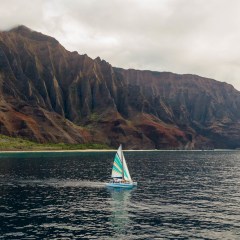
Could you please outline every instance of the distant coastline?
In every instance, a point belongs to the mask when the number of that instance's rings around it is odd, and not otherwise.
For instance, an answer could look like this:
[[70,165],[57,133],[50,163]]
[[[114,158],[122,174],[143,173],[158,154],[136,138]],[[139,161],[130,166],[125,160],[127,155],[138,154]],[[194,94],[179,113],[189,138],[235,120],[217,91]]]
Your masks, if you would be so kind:
[[[37,149],[39,150],[0,150],[0,157],[1,155],[1,154],[22,153],[82,153],[101,152],[116,152],[116,149],[82,149],[76,150],[78,149],[72,150],[49,150],[41,149],[43,150]],[[124,150],[124,152],[219,152],[230,151],[228,152],[235,151],[240,151],[239,149],[223,149],[205,150],[196,150],[198,149],[192,150],[176,150],[158,149],[151,149],[147,150]]]
[[[0,153],[19,153],[23,152],[28,153],[40,152],[38,153],[51,152],[70,152],[112,152],[117,150],[105,144],[93,143],[76,144],[56,143],[39,143],[20,138],[16,137],[11,137],[3,135],[0,135]],[[191,149],[146,149],[142,150],[132,149],[124,149],[124,151],[180,151],[199,151],[197,152],[206,151],[239,151],[240,149]]]

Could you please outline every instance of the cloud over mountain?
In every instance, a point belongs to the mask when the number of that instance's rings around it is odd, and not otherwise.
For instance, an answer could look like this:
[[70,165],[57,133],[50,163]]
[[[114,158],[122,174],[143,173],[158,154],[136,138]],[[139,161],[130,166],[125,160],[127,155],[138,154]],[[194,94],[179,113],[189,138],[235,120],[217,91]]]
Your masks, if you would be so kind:
[[57,38],[67,49],[77,50],[81,53],[86,53],[94,58],[100,56],[116,66],[127,68],[146,69],[162,71],[171,71],[181,73],[192,73],[212,78],[232,84],[240,90],[239,74],[240,50],[239,42],[240,38],[240,31],[238,25],[240,18],[238,11],[240,2],[236,0],[208,0],[132,0],[128,1],[116,0],[92,0],[84,1],[70,0],[66,1],[62,0],[25,0],[21,1],[13,0],[2,0],[0,12],[0,29],[8,29],[16,25],[22,24]]

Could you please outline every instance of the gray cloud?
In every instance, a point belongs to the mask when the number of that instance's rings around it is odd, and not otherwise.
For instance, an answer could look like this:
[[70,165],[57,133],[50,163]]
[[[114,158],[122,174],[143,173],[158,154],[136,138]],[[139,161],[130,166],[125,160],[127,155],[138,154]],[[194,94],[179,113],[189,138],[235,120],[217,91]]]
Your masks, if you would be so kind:
[[24,0],[1,0],[0,19],[0,28],[5,30],[17,25],[23,24],[33,29],[55,37],[69,50],[77,50],[80,54],[85,53],[94,58],[98,56],[108,61],[113,65],[126,68],[147,69],[161,71],[170,71],[178,73],[192,73],[230,83],[240,90],[240,82],[239,78],[240,72],[240,30],[238,26],[240,22],[240,1],[236,0],[132,0],[125,1],[121,0]]

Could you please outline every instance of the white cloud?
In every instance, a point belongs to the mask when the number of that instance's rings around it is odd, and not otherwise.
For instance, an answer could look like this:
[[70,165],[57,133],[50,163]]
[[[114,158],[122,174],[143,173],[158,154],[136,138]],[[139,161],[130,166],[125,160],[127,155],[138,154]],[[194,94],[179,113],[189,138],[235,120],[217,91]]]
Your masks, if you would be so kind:
[[192,73],[230,83],[240,90],[240,71],[238,67],[240,63],[240,30],[238,26],[240,19],[240,2],[236,0],[132,0],[125,1],[119,0],[33,0],[1,0],[0,19],[0,28],[5,29],[21,24],[55,37],[69,50],[76,50],[80,53],[86,53],[94,58],[99,56],[115,66],[127,68],[147,69],[161,71],[170,71],[180,73]]

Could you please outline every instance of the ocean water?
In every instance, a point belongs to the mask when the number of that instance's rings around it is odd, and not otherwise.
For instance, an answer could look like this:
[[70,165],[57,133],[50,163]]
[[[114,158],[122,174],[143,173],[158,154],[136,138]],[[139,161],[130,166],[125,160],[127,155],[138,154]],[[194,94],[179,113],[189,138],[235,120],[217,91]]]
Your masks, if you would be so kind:
[[115,152],[86,153],[42,153],[0,154],[0,239],[240,239],[240,151],[182,151],[178,152],[158,151],[152,152],[126,152],[125,155],[132,178],[138,182],[137,188],[130,190],[107,189],[104,184],[110,177],[112,164]]

